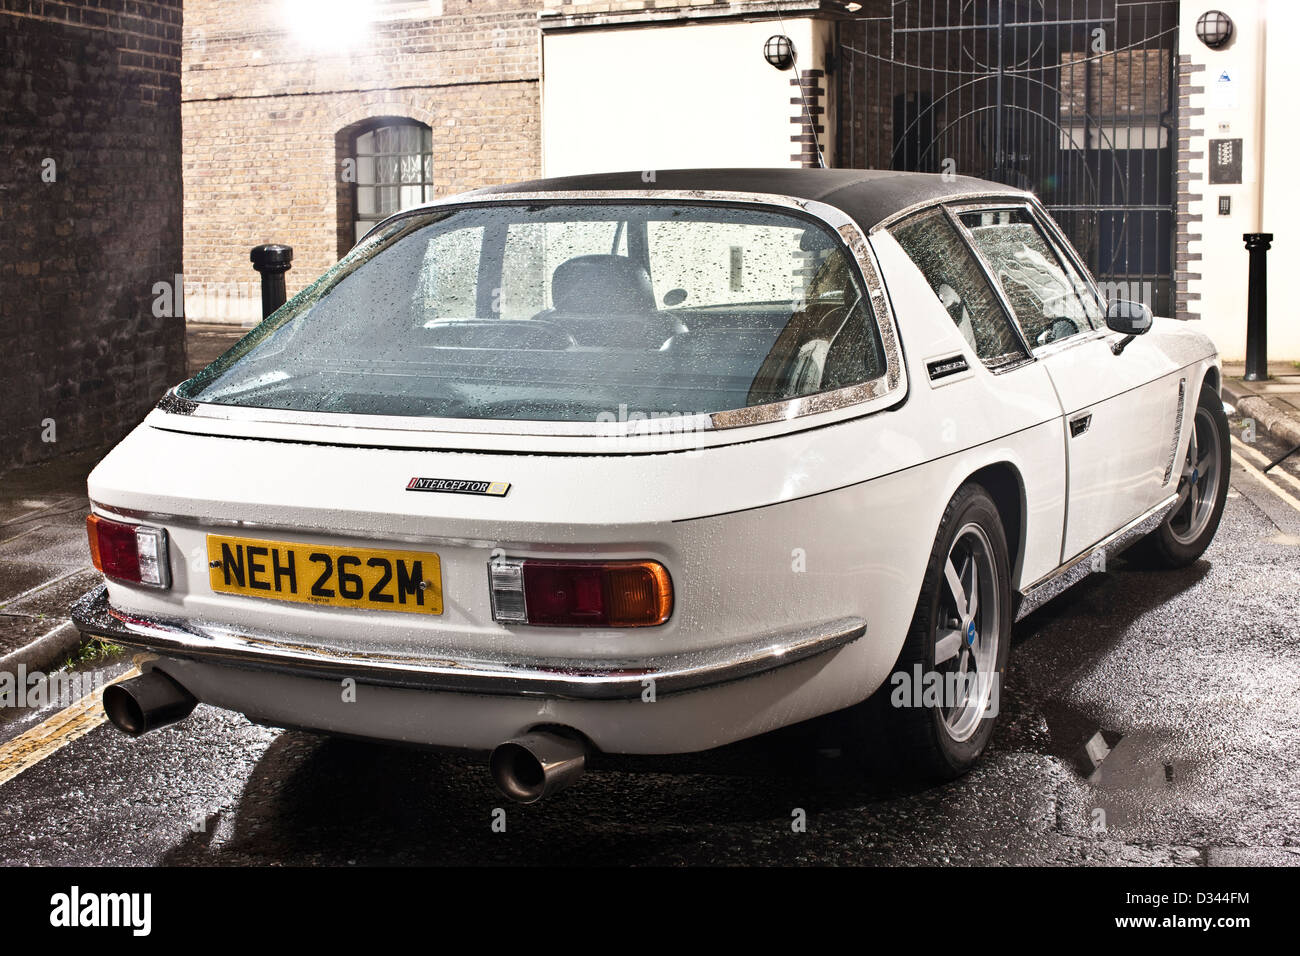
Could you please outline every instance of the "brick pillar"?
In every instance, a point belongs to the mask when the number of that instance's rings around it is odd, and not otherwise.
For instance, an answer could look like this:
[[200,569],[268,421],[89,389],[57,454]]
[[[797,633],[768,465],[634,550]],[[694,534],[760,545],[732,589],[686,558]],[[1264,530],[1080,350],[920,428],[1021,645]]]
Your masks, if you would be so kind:
[[798,150],[790,156],[791,160],[807,168],[819,167],[817,145],[825,135],[825,100],[826,92],[824,84],[825,71],[820,69],[800,70],[797,76],[791,78],[790,83],[797,93],[789,100],[796,113],[789,121],[799,131],[790,137],[792,143],[797,144]]
[[1193,213],[1190,207],[1191,202],[1201,203],[1204,197],[1203,185],[1197,185],[1204,178],[1201,172],[1192,170],[1192,164],[1205,158],[1204,152],[1192,152],[1191,147],[1193,139],[1204,135],[1204,107],[1191,107],[1191,97],[1205,92],[1204,86],[1194,85],[1194,77],[1205,70],[1205,64],[1192,64],[1186,54],[1178,56],[1178,115],[1176,231],[1174,288],[1174,315],[1180,319],[1194,319],[1200,316],[1199,308],[1194,308],[1200,297],[1189,292],[1189,282],[1201,279],[1199,264],[1203,254],[1190,251],[1189,244],[1201,238],[1202,212]]

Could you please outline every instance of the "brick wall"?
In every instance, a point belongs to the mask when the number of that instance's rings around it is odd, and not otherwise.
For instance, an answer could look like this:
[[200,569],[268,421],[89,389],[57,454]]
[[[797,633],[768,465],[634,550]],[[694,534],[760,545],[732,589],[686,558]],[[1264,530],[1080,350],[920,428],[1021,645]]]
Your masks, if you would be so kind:
[[[276,16],[277,5],[244,5],[221,0],[188,0],[186,10],[183,81],[185,270],[189,320],[250,320],[258,314],[255,285],[256,279],[248,260],[249,248],[265,241],[292,244],[296,259],[286,281],[291,296],[332,264],[350,244],[350,188],[339,175],[354,131],[371,118],[404,116],[432,127],[434,194],[441,196],[491,184],[536,177],[540,172],[539,38],[536,0],[444,0],[441,16],[430,15],[431,3],[381,3],[382,20],[358,25],[352,46],[336,50],[311,45]],[[247,292],[242,310],[213,289]]]
[[170,385],[184,377],[184,328],[180,319],[154,317],[155,283],[171,280],[181,267],[180,86],[181,1],[91,0],[65,3],[0,0],[0,150],[7,172],[0,185],[0,394],[0,469],[114,441],[134,425]]

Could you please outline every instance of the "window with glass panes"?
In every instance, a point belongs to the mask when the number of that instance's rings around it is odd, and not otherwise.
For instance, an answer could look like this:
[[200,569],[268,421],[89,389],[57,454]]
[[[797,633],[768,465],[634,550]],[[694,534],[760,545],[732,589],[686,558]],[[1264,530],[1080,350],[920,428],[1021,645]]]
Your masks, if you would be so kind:
[[358,241],[378,222],[393,214],[431,200],[433,196],[432,167],[432,139],[430,127],[413,121],[391,121],[372,128],[356,138],[355,236]]

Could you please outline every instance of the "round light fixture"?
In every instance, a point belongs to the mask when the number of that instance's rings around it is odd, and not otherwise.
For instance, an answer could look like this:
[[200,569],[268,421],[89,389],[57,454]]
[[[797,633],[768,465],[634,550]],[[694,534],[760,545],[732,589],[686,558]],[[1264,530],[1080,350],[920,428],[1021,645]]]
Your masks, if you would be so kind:
[[1198,19],[1196,25],[1196,36],[1208,47],[1215,50],[1223,48],[1231,41],[1234,31],[1234,23],[1228,15],[1218,10],[1211,10],[1202,14]]
[[789,37],[782,35],[773,35],[767,39],[764,45],[764,58],[771,65],[777,69],[782,71],[790,69],[794,62],[795,53],[793,44]]

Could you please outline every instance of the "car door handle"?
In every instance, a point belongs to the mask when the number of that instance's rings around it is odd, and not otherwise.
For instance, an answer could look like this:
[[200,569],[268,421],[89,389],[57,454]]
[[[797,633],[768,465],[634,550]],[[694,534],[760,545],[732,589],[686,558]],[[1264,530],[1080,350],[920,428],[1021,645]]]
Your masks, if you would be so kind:
[[1076,438],[1087,432],[1090,426],[1092,415],[1090,412],[1070,419],[1069,425],[1071,437]]

